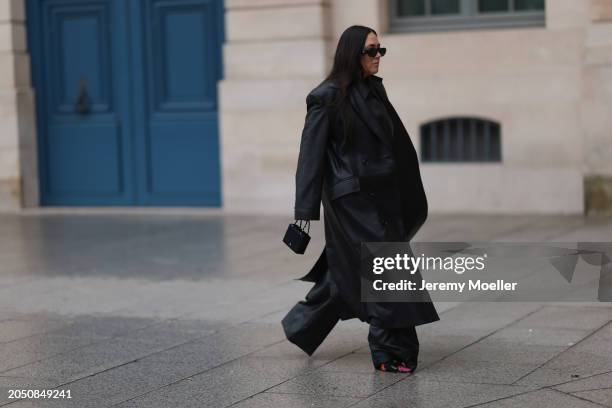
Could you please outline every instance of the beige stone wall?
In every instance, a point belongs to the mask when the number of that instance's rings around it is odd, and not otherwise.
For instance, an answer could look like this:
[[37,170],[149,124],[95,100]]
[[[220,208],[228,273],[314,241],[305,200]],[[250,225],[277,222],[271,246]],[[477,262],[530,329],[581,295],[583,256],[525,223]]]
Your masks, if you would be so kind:
[[[546,27],[476,30],[424,33],[388,33],[387,0],[226,0],[226,42],[224,46],[224,79],[219,84],[223,207],[228,212],[292,214],[295,169],[305,113],[305,95],[327,74],[338,37],[347,26],[358,23],[374,27],[389,50],[380,70],[390,97],[419,150],[418,126],[434,118],[459,115],[485,117],[502,123],[502,164],[425,164],[421,165],[432,212],[583,213],[585,202],[595,202],[598,209],[612,208],[612,103],[612,2],[608,0],[546,0]],[[26,41],[24,0],[1,0],[0,5],[0,137],[0,210],[38,205],[38,191],[35,118]]]
[[0,127],[2,131],[0,135],[0,210],[17,209],[26,206],[38,206],[38,186],[36,140],[33,94],[30,82],[30,64],[26,44],[26,38],[24,0],[2,0],[0,4]]
[[[520,29],[496,29],[422,33],[388,33],[387,0],[273,1],[250,1],[228,1],[227,27],[229,35],[225,58],[227,78],[221,85],[221,120],[224,202],[227,211],[291,213],[293,202],[293,183],[299,138],[305,112],[304,98],[307,91],[323,77],[330,65],[332,53],[341,32],[351,24],[365,24],[376,29],[390,52],[383,59],[380,72],[390,97],[419,150],[419,126],[432,119],[458,115],[485,117],[502,123],[502,160],[501,164],[423,164],[422,169],[432,212],[525,213],[582,213],[584,209],[584,186],[585,174],[610,174],[612,141],[610,134],[612,78],[609,61],[612,57],[611,2],[604,0],[547,0],[546,26]],[[266,50],[265,56],[255,55],[248,50]],[[299,43],[301,52],[293,49]]]
[[606,0],[592,0],[588,24],[585,31],[582,99],[581,114],[581,125],[584,137],[584,163],[587,211],[592,212],[603,212],[612,213],[612,60],[612,1]]
[[547,1],[547,27],[516,29],[495,29],[424,33],[381,33],[381,40],[389,49],[388,55],[384,57],[380,72],[392,100],[419,150],[419,125],[434,119],[451,116],[476,116],[495,120],[502,125],[502,164],[422,164],[423,176],[432,212],[579,213],[583,212],[583,146],[580,113],[582,102],[582,71],[585,35],[584,29],[589,13],[588,3],[569,0]]
[[226,0],[226,43],[224,47],[225,78],[219,83],[220,105],[220,123],[223,205],[226,212],[238,212],[291,213],[293,206],[293,190],[301,127],[304,123],[306,94],[325,76],[329,57],[330,21],[330,7],[325,0]]

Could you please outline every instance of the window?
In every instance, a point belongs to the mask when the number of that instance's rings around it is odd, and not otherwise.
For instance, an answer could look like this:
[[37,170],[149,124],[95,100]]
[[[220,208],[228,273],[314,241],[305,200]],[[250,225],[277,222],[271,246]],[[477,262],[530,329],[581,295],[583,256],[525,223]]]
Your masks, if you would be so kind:
[[545,20],[545,0],[390,0],[391,19],[390,23],[391,31],[398,32],[414,32],[482,28],[544,26]]
[[421,158],[422,162],[501,162],[501,126],[496,122],[475,118],[447,118],[426,123],[420,126]]

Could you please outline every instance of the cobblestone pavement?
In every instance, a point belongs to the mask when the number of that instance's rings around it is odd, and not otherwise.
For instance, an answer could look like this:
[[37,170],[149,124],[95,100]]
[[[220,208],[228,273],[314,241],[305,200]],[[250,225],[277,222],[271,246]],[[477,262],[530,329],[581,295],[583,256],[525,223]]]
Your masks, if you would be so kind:
[[[367,325],[354,319],[340,323],[311,358],[285,339],[279,320],[304,295],[312,284],[294,280],[310,268],[323,245],[323,223],[313,223],[313,238],[305,256],[293,255],[280,241],[289,221],[282,217],[256,217],[198,213],[64,213],[0,214],[0,406],[21,407],[312,407],[612,407],[612,303],[436,303],[441,321],[418,327],[421,349],[419,370],[413,375],[374,372],[368,352]],[[415,239],[423,241],[612,241],[612,219],[601,218],[529,216],[432,216]],[[10,400],[9,390],[69,390],[71,398]]]

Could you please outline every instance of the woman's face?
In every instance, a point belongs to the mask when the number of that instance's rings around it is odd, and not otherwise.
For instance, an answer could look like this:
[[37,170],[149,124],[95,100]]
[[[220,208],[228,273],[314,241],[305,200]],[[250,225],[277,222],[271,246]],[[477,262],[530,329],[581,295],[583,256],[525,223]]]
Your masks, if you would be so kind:
[[[364,76],[374,75],[378,72],[381,55],[378,51],[375,57],[371,57],[366,54],[362,54],[361,59],[361,64],[364,72]],[[364,49],[381,47],[379,42],[376,34],[370,32],[367,37],[363,47]]]

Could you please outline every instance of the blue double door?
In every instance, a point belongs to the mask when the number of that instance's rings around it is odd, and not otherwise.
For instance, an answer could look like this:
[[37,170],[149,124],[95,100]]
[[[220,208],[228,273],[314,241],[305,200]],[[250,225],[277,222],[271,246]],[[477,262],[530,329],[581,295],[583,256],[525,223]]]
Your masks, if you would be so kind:
[[220,176],[217,97],[217,83],[222,74],[221,53],[223,38],[223,0],[32,0],[27,3],[29,48],[32,60],[34,89],[36,93],[40,183],[42,205],[59,205],[220,206]]

